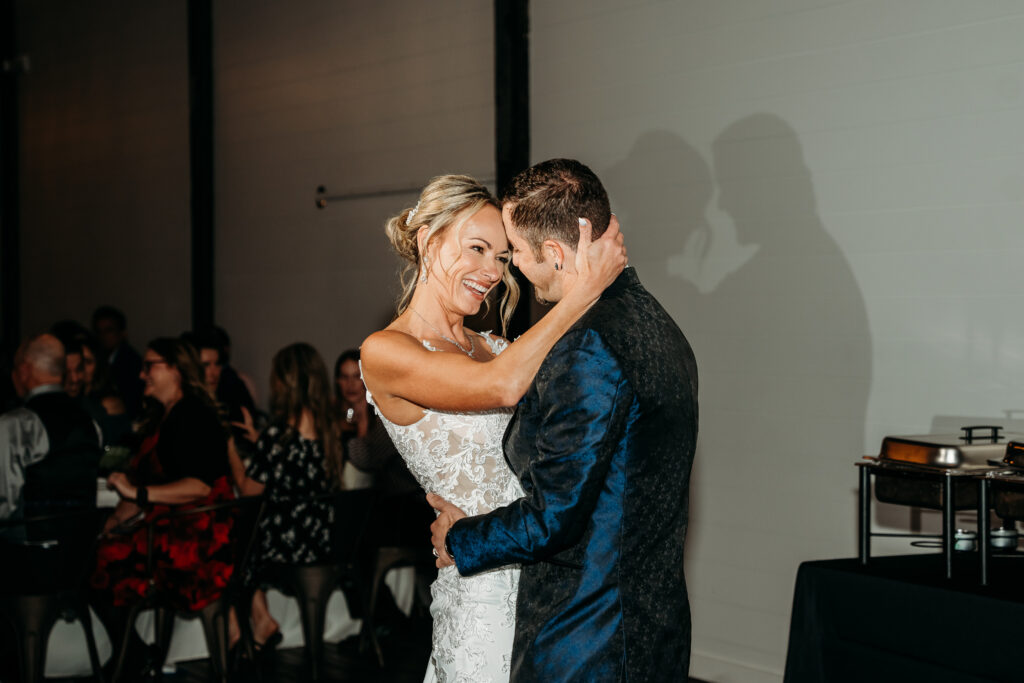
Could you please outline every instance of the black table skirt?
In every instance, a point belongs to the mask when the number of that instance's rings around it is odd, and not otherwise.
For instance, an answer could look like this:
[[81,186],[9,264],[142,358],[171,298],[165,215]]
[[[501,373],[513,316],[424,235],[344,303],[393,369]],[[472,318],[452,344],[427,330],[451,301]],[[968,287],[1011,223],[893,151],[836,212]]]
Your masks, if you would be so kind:
[[800,566],[795,590],[785,675],[785,683],[888,682],[969,683],[977,681],[1024,681],[1024,557],[993,557],[989,587],[978,586],[977,554],[969,552],[955,558],[956,580],[946,581],[940,554],[872,558],[866,569],[855,559],[806,562]]

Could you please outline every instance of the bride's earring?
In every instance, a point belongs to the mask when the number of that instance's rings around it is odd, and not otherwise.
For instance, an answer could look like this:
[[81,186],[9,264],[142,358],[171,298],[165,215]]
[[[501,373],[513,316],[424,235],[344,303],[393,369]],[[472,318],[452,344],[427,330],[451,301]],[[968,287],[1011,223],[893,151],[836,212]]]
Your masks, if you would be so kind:
[[423,261],[423,267],[421,275],[419,279],[420,283],[424,283],[424,284],[428,281],[428,277],[429,263],[425,258]]

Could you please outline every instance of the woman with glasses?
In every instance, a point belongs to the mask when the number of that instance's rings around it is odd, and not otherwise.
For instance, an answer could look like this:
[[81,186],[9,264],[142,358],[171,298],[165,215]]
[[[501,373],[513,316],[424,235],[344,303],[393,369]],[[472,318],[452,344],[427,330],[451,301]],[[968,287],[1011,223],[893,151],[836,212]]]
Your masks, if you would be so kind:
[[97,552],[97,567],[92,579],[93,588],[111,593],[114,606],[127,605],[148,594],[151,582],[180,609],[198,610],[218,598],[233,570],[228,545],[231,520],[206,513],[183,517],[170,524],[158,524],[155,529],[153,575],[147,577],[138,568],[146,566],[147,526],[142,521],[169,511],[168,505],[203,505],[233,498],[227,452],[227,432],[220,420],[213,399],[203,382],[197,352],[189,343],[177,338],[155,338],[144,353],[141,375],[147,407],[140,430],[143,441],[127,472],[112,473],[107,482],[122,498],[104,527],[104,538]]

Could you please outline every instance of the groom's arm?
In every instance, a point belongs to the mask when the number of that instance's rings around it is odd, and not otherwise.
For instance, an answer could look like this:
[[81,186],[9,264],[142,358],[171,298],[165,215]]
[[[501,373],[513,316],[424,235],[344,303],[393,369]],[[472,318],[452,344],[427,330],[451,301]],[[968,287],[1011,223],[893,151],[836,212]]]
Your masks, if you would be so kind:
[[632,393],[616,357],[593,329],[572,331],[555,346],[537,378],[540,423],[525,479],[527,496],[485,515],[466,518],[456,522],[448,532],[447,543],[461,574],[468,575],[508,564],[543,560],[577,542],[591,517],[624,428]]

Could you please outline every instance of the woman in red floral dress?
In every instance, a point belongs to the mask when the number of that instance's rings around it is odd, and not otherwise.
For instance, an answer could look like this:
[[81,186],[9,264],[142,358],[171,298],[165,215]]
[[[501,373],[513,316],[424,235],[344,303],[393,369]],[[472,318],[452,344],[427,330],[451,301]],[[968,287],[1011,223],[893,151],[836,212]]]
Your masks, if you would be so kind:
[[[188,509],[234,498],[227,455],[227,433],[218,416],[216,405],[203,382],[197,351],[185,341],[175,338],[159,338],[150,343],[144,355],[141,376],[145,383],[144,396],[151,400],[153,410],[141,428],[144,440],[127,473],[113,472],[107,482],[123,498],[107,522],[97,554],[97,566],[92,578],[93,588],[110,593],[114,607],[130,604],[158,589],[177,609],[199,610],[218,598],[234,571],[229,542],[232,520],[227,514],[205,513],[170,519],[162,518],[168,511]],[[155,520],[152,571],[146,572],[148,524],[137,522],[142,519]]]

